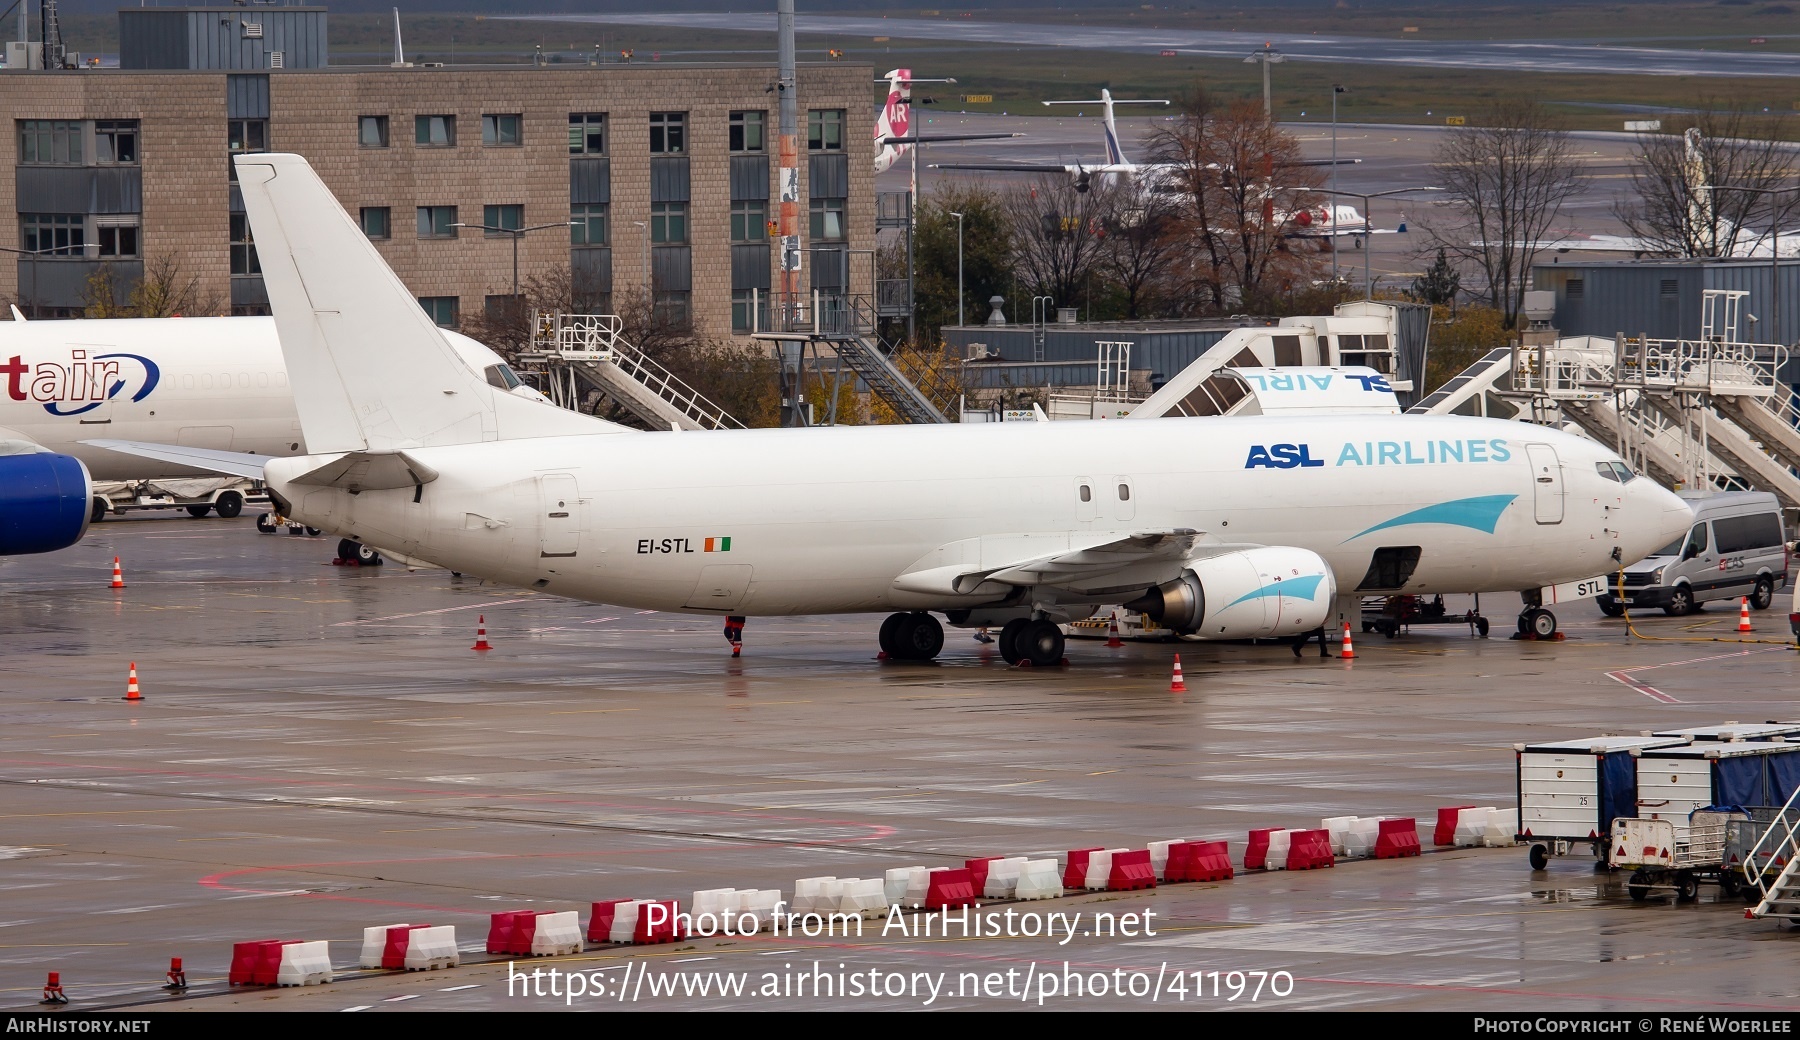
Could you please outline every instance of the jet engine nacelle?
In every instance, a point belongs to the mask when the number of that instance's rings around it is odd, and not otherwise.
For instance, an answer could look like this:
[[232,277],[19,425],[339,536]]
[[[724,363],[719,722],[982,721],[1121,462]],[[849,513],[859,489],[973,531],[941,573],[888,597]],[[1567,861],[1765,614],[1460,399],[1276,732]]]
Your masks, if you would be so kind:
[[1236,551],[1195,561],[1177,578],[1146,591],[1145,595],[1124,605],[1128,610],[1140,611],[1174,630],[1222,640],[1293,636],[1317,629],[1328,621],[1336,593],[1334,576],[1324,560],[1313,551],[1290,547],[1266,547]]
[[0,442],[0,556],[48,552],[71,546],[85,534],[91,517],[92,484],[85,466],[74,457],[48,452],[39,446],[17,442]]

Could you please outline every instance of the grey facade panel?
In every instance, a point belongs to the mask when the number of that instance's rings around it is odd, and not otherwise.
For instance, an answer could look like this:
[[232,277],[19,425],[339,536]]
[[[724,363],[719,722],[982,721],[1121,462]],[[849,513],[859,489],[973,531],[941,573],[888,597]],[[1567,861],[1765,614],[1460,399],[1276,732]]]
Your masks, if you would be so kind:
[[571,250],[571,273],[577,295],[613,292],[613,280],[612,251],[610,247],[579,247]]
[[650,165],[651,179],[651,202],[690,202],[690,171],[688,156],[652,156]]
[[127,70],[168,69],[189,69],[188,20],[184,12],[167,10],[122,8],[118,11],[120,38],[120,68]]
[[227,118],[238,119],[268,119],[270,111],[268,75],[239,74],[226,76],[226,98]]
[[733,291],[754,289],[769,290],[771,285],[771,268],[770,249],[769,245],[739,244],[731,246],[732,286]]
[[142,212],[142,175],[139,167],[42,167],[23,166],[16,168],[17,208],[20,213],[81,213],[114,214]]
[[686,246],[658,246],[651,249],[651,277],[654,291],[692,291],[691,248]]
[[570,160],[570,205],[599,204],[610,204],[610,160],[606,158],[578,158]]
[[231,308],[240,311],[257,311],[268,314],[270,306],[264,281],[260,276],[252,277],[239,276],[230,278]]
[[810,198],[847,198],[849,194],[849,156],[842,153],[813,154],[809,158],[809,172],[808,193]]
[[764,155],[735,155],[730,157],[730,197],[732,201],[766,200],[770,198],[770,181],[768,157]]
[[848,248],[839,246],[816,246],[810,250],[809,263],[811,271],[811,287],[820,290],[843,290],[848,284]]
[[85,306],[84,295],[88,288],[90,278],[110,263],[112,269],[115,303],[127,303],[131,287],[143,278],[143,265],[141,261],[97,261],[57,259],[42,259],[35,262],[29,257],[20,257],[17,272],[21,296],[35,307],[77,308]]
[[165,9],[124,9],[120,11],[120,65],[125,69],[265,70],[274,67],[274,54],[280,54],[281,69],[321,68],[330,64],[325,9],[321,7],[275,7],[259,6]]

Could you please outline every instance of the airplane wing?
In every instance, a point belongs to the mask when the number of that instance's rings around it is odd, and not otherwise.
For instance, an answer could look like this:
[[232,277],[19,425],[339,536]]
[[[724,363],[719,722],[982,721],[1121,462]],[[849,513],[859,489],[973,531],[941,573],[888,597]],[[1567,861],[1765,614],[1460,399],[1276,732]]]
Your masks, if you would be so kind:
[[81,443],[122,453],[180,465],[258,480],[264,478],[264,465],[272,456],[183,446],[109,439],[83,440]]
[[1022,164],[939,164],[928,164],[929,169],[997,172],[1032,173],[1068,173],[1072,175],[1079,175],[1090,168],[1077,165]]
[[[965,595],[998,590],[999,586],[1093,584],[1098,580],[1139,570],[1147,565],[1154,569],[1166,566],[1170,574],[1176,573],[1185,562],[1247,547],[1242,545],[1199,544],[1205,533],[1186,527],[1118,534],[1114,532],[1072,539],[1062,546],[1037,552],[1027,547],[1033,539],[1026,536],[995,536],[949,544],[927,555],[893,582],[896,589],[913,593]],[[964,562],[945,562],[956,556],[966,557]]]

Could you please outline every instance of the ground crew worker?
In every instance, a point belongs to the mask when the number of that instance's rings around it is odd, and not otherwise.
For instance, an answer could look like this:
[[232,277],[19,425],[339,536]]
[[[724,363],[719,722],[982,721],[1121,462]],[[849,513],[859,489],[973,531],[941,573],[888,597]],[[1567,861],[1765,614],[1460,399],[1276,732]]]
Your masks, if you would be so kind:
[[1329,653],[1325,626],[1321,626],[1314,630],[1295,637],[1290,645],[1295,657],[1300,659],[1304,646],[1315,638],[1319,641],[1320,656],[1327,659],[1335,655]]
[[725,637],[731,645],[733,658],[740,656],[743,630],[747,619],[742,616],[729,616],[725,619],[724,628]]

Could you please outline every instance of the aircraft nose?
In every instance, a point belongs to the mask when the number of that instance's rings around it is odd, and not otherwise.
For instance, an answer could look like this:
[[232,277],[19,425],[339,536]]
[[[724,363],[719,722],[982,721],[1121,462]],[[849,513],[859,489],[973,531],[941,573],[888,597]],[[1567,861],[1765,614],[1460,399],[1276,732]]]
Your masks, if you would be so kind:
[[1669,544],[1687,531],[1693,520],[1693,511],[1686,501],[1647,478],[1641,477],[1627,485],[1627,507],[1621,534],[1621,543],[1627,564],[1643,558],[1660,547]]

